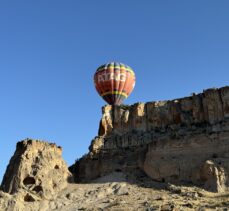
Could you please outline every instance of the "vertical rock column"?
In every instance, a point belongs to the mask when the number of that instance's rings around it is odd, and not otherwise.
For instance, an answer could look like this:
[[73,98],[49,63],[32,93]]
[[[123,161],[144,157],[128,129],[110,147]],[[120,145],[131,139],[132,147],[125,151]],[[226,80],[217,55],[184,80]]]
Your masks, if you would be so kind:
[[69,179],[71,179],[71,175],[66,164],[62,158],[62,148],[57,146],[53,144],[35,140],[28,139],[17,143],[16,151],[11,159],[4,176],[1,187],[6,192],[11,194],[21,191],[19,190],[27,191],[27,194],[25,196],[25,201],[35,200],[36,197],[41,198],[50,198],[57,193],[66,186]]

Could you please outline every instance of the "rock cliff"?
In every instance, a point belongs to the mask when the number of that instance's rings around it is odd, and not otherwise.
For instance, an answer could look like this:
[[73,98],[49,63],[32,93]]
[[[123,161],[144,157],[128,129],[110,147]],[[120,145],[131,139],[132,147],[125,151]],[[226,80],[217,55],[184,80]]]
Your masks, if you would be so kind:
[[[88,154],[77,160],[75,164],[68,168],[62,157],[62,148],[55,144],[29,139],[19,142],[8,166],[1,185],[0,196],[0,210],[9,211],[35,211],[40,210],[44,211],[57,210],[61,211],[70,210],[168,210],[226,210],[229,206],[229,106],[229,86],[218,89],[209,89],[200,94],[194,94],[189,97],[168,101],[140,103],[129,106],[106,106],[102,108],[103,113],[97,137],[92,140]],[[76,183],[72,183],[72,174]]]
[[62,148],[55,144],[44,142],[37,140],[28,139],[17,143],[16,151],[11,159],[4,176],[1,187],[3,191],[10,194],[14,194],[24,190],[24,201],[33,201],[43,199],[50,199],[61,190],[66,187],[68,181],[71,180],[71,175],[66,164],[62,158]]
[[88,181],[115,171],[132,172],[139,170],[144,172],[151,178],[157,181],[179,183],[192,183],[204,187],[209,190],[221,192],[227,190],[229,181],[229,118],[229,87],[224,87],[219,89],[209,89],[200,94],[193,94],[192,96],[174,100],[144,103],[139,103],[129,106],[105,106],[102,110],[103,115],[100,124],[98,135],[92,142],[89,148],[89,153],[75,163],[70,169],[74,176],[76,181]]

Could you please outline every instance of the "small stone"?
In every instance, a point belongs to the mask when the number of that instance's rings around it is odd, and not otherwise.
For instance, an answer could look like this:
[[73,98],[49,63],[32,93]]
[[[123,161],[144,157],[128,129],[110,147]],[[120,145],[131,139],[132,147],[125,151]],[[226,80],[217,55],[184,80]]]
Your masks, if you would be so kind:
[[156,195],[152,197],[152,200],[165,200],[167,198],[165,196],[161,195]]
[[129,194],[128,189],[127,187],[123,186],[120,187],[114,191],[115,194],[119,196],[126,195],[128,195]]
[[161,211],[172,211],[174,209],[174,205],[172,204],[165,204],[167,205],[162,205],[161,207]]
[[66,193],[66,198],[70,200],[71,200],[75,199],[75,195],[72,193],[68,193],[67,195]]

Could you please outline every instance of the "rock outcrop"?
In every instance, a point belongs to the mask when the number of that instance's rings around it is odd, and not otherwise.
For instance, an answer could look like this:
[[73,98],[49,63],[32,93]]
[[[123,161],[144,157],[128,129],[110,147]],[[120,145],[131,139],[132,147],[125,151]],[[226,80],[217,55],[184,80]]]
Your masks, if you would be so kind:
[[89,148],[89,153],[75,163],[70,169],[73,173],[76,181],[87,181],[105,175],[114,171],[130,171],[140,170],[145,172],[148,176],[157,181],[179,183],[191,183],[202,186],[211,191],[225,191],[228,187],[228,179],[229,170],[227,162],[229,158],[229,87],[225,87],[218,89],[209,89],[200,94],[193,94],[192,96],[174,100],[144,103],[139,103],[129,106],[105,106],[102,111],[103,115],[100,124],[98,135],[92,142]]
[[24,201],[30,202],[42,199],[50,199],[55,195],[61,190],[66,187],[68,181],[71,180],[71,175],[66,164],[62,158],[62,148],[54,144],[30,139],[28,139],[17,143],[16,151],[10,161],[3,179],[1,187],[3,191],[10,194],[14,194],[19,192],[24,191]]
[[[209,89],[200,94],[194,94],[190,97],[170,101],[152,102],[144,104],[140,103],[129,106],[103,106],[103,114],[100,124],[98,135],[92,142],[89,148],[89,152],[68,169],[62,158],[62,149],[55,144],[29,139],[18,142],[15,153],[11,159],[3,179],[0,192],[0,210],[9,211],[15,210],[22,211],[80,210],[191,210],[226,210],[229,206],[229,117],[229,87],[218,89]],[[81,183],[73,184],[71,171],[76,182],[90,182],[87,184]]]

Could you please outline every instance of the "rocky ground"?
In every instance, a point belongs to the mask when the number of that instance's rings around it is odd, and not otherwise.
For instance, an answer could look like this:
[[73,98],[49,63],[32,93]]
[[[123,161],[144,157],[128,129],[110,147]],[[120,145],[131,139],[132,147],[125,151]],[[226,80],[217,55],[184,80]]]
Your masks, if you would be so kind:
[[25,193],[22,189],[18,194],[12,195],[0,192],[0,210],[13,211],[49,211],[53,210],[66,211],[89,210],[115,210],[119,211],[136,210],[165,210],[202,210],[229,210],[229,193],[225,193],[221,194],[208,192],[198,187],[178,186],[170,184],[154,182],[143,175],[125,175],[122,173],[116,172],[109,175],[105,176],[86,184],[70,184],[56,195],[53,199],[45,199],[34,201],[31,197],[31,201],[25,202],[24,199],[26,197]]

